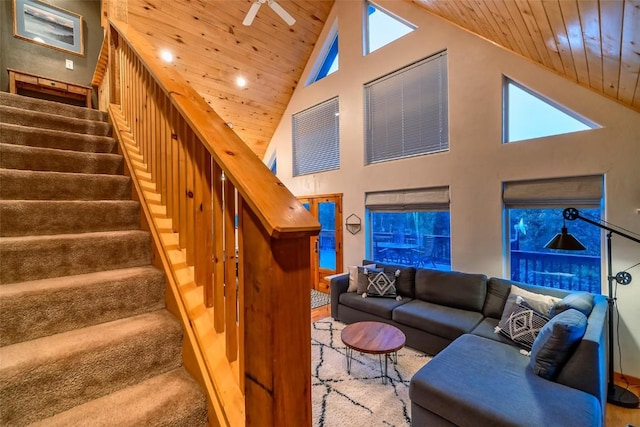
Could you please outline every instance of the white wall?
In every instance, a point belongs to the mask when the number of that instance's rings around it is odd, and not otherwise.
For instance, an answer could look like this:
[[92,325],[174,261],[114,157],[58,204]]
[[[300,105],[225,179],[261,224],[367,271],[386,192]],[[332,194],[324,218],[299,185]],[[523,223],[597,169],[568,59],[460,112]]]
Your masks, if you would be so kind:
[[[378,4],[417,25],[417,30],[365,57],[362,53],[362,3],[351,0],[337,0],[314,53],[300,81],[307,80],[333,19],[338,17],[339,45],[339,71],[305,88],[302,82],[295,92],[265,156],[268,160],[276,152],[279,177],[296,196],[343,192],[343,218],[353,213],[365,219],[364,192],[392,189],[431,187],[449,185],[450,191],[452,269],[485,274],[504,278],[505,264],[503,237],[501,189],[503,181],[600,174],[605,176],[606,221],[640,234],[640,156],[640,114],[427,13],[410,3],[379,0]],[[363,127],[363,84],[445,48],[448,53],[450,151],[442,153],[364,166]],[[509,77],[602,125],[600,129],[509,144],[501,144],[502,114],[502,75]],[[337,95],[340,101],[341,166],[340,170],[292,178],[291,115]],[[640,266],[628,271],[636,277],[632,285],[618,288],[618,303],[621,316],[620,331],[624,373],[640,378]],[[614,273],[640,262],[640,245],[620,237],[614,237]],[[344,234],[345,265],[358,264],[365,255],[365,230],[356,235]],[[606,277],[603,277],[603,291],[607,292]],[[616,372],[620,370],[616,355]]]

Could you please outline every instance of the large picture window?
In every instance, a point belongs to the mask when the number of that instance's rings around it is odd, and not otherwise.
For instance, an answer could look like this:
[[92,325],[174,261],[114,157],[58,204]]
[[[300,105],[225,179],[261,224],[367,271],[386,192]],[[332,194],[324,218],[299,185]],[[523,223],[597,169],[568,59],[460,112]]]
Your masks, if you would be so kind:
[[370,193],[366,195],[368,242],[368,258],[378,262],[407,265],[448,271],[451,269],[449,196],[448,188],[432,188],[427,189]]
[[442,52],[365,85],[365,132],[366,164],[379,162],[448,150],[448,105],[446,52]]
[[336,169],[340,168],[339,143],[339,105],[337,97],[293,115],[293,176],[297,176]]
[[511,280],[537,285],[576,291],[584,291],[601,294],[601,230],[585,222],[574,221],[567,225],[571,233],[587,247],[586,251],[571,251],[546,249],[545,245],[558,233],[563,225],[562,210],[567,207],[578,207],[581,214],[600,223],[601,216],[602,176],[582,177],[505,183],[504,194],[508,242],[507,247]]

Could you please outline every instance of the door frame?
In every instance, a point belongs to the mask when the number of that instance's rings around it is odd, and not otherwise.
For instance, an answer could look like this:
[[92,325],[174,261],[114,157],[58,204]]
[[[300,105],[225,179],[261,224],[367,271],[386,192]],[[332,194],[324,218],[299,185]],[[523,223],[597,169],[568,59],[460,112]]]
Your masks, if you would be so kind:
[[336,267],[335,271],[326,269],[321,269],[319,265],[319,252],[315,252],[318,244],[319,234],[310,238],[311,269],[310,285],[311,289],[329,293],[329,283],[324,277],[334,274],[339,273],[343,271],[343,242],[342,193],[335,193],[329,194],[297,197],[300,202],[309,204],[310,211],[315,218],[318,219],[318,204],[322,202],[333,202],[335,205],[335,225]]

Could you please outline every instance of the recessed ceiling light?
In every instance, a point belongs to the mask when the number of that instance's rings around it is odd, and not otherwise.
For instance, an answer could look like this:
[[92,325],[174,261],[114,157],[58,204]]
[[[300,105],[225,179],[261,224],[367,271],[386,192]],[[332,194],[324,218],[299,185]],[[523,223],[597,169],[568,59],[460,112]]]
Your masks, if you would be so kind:
[[238,78],[237,76],[236,82],[237,86],[242,88],[246,86],[247,82],[245,78],[241,76],[239,76]]
[[170,52],[166,50],[162,50],[161,53],[161,58],[166,62],[171,63],[173,60],[173,56]]

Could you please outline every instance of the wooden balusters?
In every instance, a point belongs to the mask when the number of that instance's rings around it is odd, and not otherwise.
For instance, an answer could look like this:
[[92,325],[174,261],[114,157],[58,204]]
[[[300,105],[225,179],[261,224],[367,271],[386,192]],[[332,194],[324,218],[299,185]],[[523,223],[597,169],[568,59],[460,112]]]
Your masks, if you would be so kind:
[[208,368],[205,376],[212,382],[210,400],[217,402],[210,406],[233,412],[209,415],[220,425],[238,424],[229,420],[244,420],[246,425],[286,425],[307,426],[311,424],[310,373],[309,237],[319,231],[318,224],[290,193],[211,108],[172,68],[162,64],[147,41],[125,24],[110,22],[109,99],[120,101],[120,108],[113,106],[111,113],[125,150],[134,150],[125,156],[136,169],[132,174],[149,222],[164,264],[170,286],[175,287],[189,319],[183,319],[184,327],[192,329]]
[[[214,312],[214,327],[217,333],[224,331],[224,318],[225,314],[224,297],[224,284],[225,280],[224,257],[223,225],[221,220],[214,221],[213,231],[214,239],[214,253],[213,257],[214,261],[214,300],[213,304]],[[213,173],[213,218],[223,218],[223,197],[222,170],[218,164],[214,163],[212,167]]]

